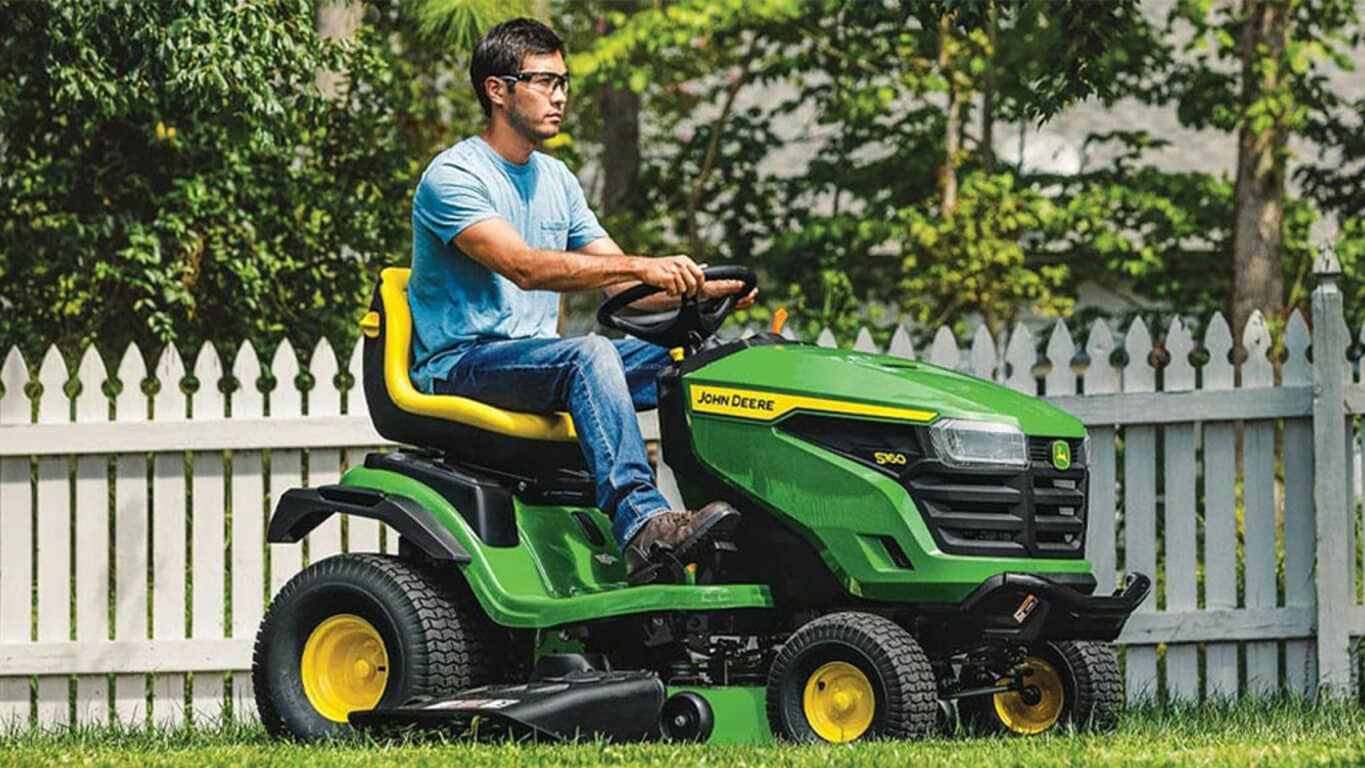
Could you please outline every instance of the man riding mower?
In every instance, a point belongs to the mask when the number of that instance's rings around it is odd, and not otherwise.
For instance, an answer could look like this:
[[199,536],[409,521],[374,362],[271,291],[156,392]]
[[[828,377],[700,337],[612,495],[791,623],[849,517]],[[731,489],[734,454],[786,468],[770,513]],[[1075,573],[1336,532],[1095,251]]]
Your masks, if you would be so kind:
[[[371,418],[381,435],[414,448],[369,455],[337,484],[285,492],[269,525],[271,542],[297,541],[335,512],[382,520],[400,536],[398,555],[346,554],[312,564],[280,590],[262,623],[254,659],[254,684],[262,719],[272,733],[310,739],[343,734],[357,726],[486,724],[552,737],[665,738],[757,743],[770,738],[838,742],[872,738],[915,738],[934,732],[952,709],[977,726],[1030,735],[1065,724],[1106,728],[1114,725],[1124,699],[1111,641],[1151,586],[1137,573],[1113,596],[1097,596],[1084,549],[1088,489],[1085,433],[1079,421],[1053,406],[999,385],[920,362],[798,343],[772,333],[724,343],[714,336],[736,300],[684,301],[677,311],[631,316],[627,305],[661,289],[643,285],[614,295],[598,311],[603,324],[678,352],[657,376],[662,460],[671,467],[685,502],[720,499],[741,513],[735,529],[680,559],[663,546],[649,553],[649,583],[632,587],[609,519],[593,505],[594,490],[568,414],[517,413],[458,396],[421,394],[409,377],[412,334],[405,269],[386,269],[365,320],[364,387]],[[747,268],[707,269],[707,279],[756,280]]]
[[[290,490],[280,497],[267,534],[271,542],[296,542],[333,513],[380,519],[399,540],[396,556],[349,554],[314,562],[279,591],[261,625],[252,677],[262,719],[270,733],[306,738],[342,735],[357,727],[422,726],[509,730],[559,738],[843,741],[924,736],[955,711],[988,728],[1033,734],[1066,723],[1110,727],[1123,702],[1111,641],[1150,587],[1146,577],[1131,574],[1122,593],[1098,597],[1084,557],[1087,459],[1081,422],[1047,404],[997,385],[925,364],[792,342],[773,332],[724,344],[714,334],[729,314],[753,300],[757,276],[741,266],[703,270],[688,257],[626,256],[593,216],[575,175],[536,147],[558,132],[570,85],[561,39],[541,23],[521,18],[491,28],[473,52],[470,78],[490,125],[448,149],[429,164],[413,198],[413,270],[386,269],[364,320],[364,399],[379,434],[410,449],[370,454],[335,485]],[[609,293],[597,319],[634,338],[557,338],[558,292],[599,289]],[[670,509],[649,464],[635,411],[658,406],[662,459],[674,473],[684,508]]]

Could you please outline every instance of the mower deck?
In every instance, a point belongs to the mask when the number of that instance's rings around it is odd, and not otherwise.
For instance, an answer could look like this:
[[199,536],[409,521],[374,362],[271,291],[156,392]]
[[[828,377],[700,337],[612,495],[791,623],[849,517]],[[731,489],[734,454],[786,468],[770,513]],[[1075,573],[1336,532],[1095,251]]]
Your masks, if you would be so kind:
[[[659,711],[664,703],[665,687],[656,675],[648,672],[580,670],[561,676],[519,684],[481,686],[438,699],[390,708],[353,712],[349,717],[351,724],[361,728],[380,730],[407,727],[449,729],[478,736],[480,731],[561,740],[602,737],[617,741],[636,741],[657,736]],[[476,718],[489,724],[487,728],[476,722]]]

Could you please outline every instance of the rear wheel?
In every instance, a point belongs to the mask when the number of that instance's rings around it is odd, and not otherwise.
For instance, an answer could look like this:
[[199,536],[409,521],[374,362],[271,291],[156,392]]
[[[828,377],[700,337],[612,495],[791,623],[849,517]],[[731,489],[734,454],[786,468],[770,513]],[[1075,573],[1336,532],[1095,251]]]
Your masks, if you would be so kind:
[[1024,689],[961,700],[958,707],[964,721],[983,730],[1028,735],[1045,732],[1059,725],[1110,731],[1116,726],[1123,707],[1123,688],[1114,651],[1108,644],[1084,641],[1060,641],[1041,644],[1031,649],[1023,664],[1003,676],[989,675],[980,670],[970,671],[963,677],[979,684],[1006,685],[1014,681],[1016,674],[1023,674]]
[[428,567],[386,555],[347,554],[319,561],[295,576],[275,597],[257,635],[253,659],[253,685],[261,719],[271,735],[313,739],[348,735],[351,729],[347,719],[350,712],[397,704],[414,697],[447,694],[489,682],[493,668],[488,637],[491,625],[455,581],[458,574],[438,574]]
[[871,738],[919,738],[934,732],[939,714],[933,669],[916,639],[896,623],[874,614],[847,612],[828,615],[807,623],[787,640],[770,669],[767,694],[769,725],[776,736],[797,741],[845,742]]

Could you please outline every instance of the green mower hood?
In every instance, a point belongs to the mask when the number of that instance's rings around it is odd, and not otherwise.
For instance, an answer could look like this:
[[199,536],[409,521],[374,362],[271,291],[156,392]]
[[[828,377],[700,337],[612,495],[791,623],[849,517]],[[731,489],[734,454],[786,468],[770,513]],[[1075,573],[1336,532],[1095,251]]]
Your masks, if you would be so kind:
[[1035,397],[978,378],[927,363],[883,355],[797,344],[775,344],[750,347],[705,365],[684,377],[696,397],[701,390],[726,394],[720,388],[731,388],[744,397],[756,392],[796,395],[790,402],[796,408],[801,408],[803,398],[817,398],[825,404],[834,402],[856,406],[844,412],[857,416],[856,405],[874,406],[863,415],[872,417],[898,418],[877,408],[895,409],[911,419],[927,423],[946,417],[1010,423],[1032,436],[1079,438],[1085,434],[1081,421],[1057,407]]

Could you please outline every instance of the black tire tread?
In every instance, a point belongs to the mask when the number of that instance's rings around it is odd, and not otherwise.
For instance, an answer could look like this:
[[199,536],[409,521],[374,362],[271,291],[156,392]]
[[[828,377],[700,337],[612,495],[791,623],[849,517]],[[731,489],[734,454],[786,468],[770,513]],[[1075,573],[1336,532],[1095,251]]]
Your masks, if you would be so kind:
[[[1110,731],[1116,728],[1124,707],[1124,684],[1113,647],[1105,642],[1069,640],[1048,642],[1041,655],[1054,662],[1061,661],[1059,672],[1065,676],[1068,696],[1059,725],[1069,725],[1079,730]],[[995,733],[1010,732],[997,715],[991,695],[959,700],[958,711],[962,722],[974,730]],[[971,684],[991,684],[995,679],[982,676],[971,680]]]
[[494,649],[490,635],[491,625],[457,575],[436,573],[432,566],[390,555],[351,553],[330,557],[310,565],[286,583],[272,602],[263,619],[253,647],[253,684],[258,711],[264,726],[273,737],[294,737],[270,697],[265,679],[266,629],[272,613],[282,605],[288,606],[290,595],[312,580],[346,578],[360,570],[375,572],[389,582],[405,597],[422,627],[425,641],[425,659],[420,652],[411,660],[417,673],[410,694],[415,695],[441,696],[490,682],[494,676]]
[[1066,662],[1071,671],[1074,693],[1069,719],[1076,727],[1100,731],[1109,731],[1115,729],[1124,707],[1124,687],[1115,652],[1110,644],[1094,641],[1058,641],[1051,644]]
[[863,649],[874,649],[873,662],[888,680],[885,718],[873,738],[921,739],[937,732],[939,711],[936,680],[928,657],[913,636],[898,624],[879,615],[861,612],[840,612],[823,616],[806,623],[784,643],[770,669],[767,702],[767,715],[772,732],[780,738],[792,738],[782,717],[780,696],[776,695],[786,671],[797,659],[806,644],[814,641],[833,640],[856,643]]

